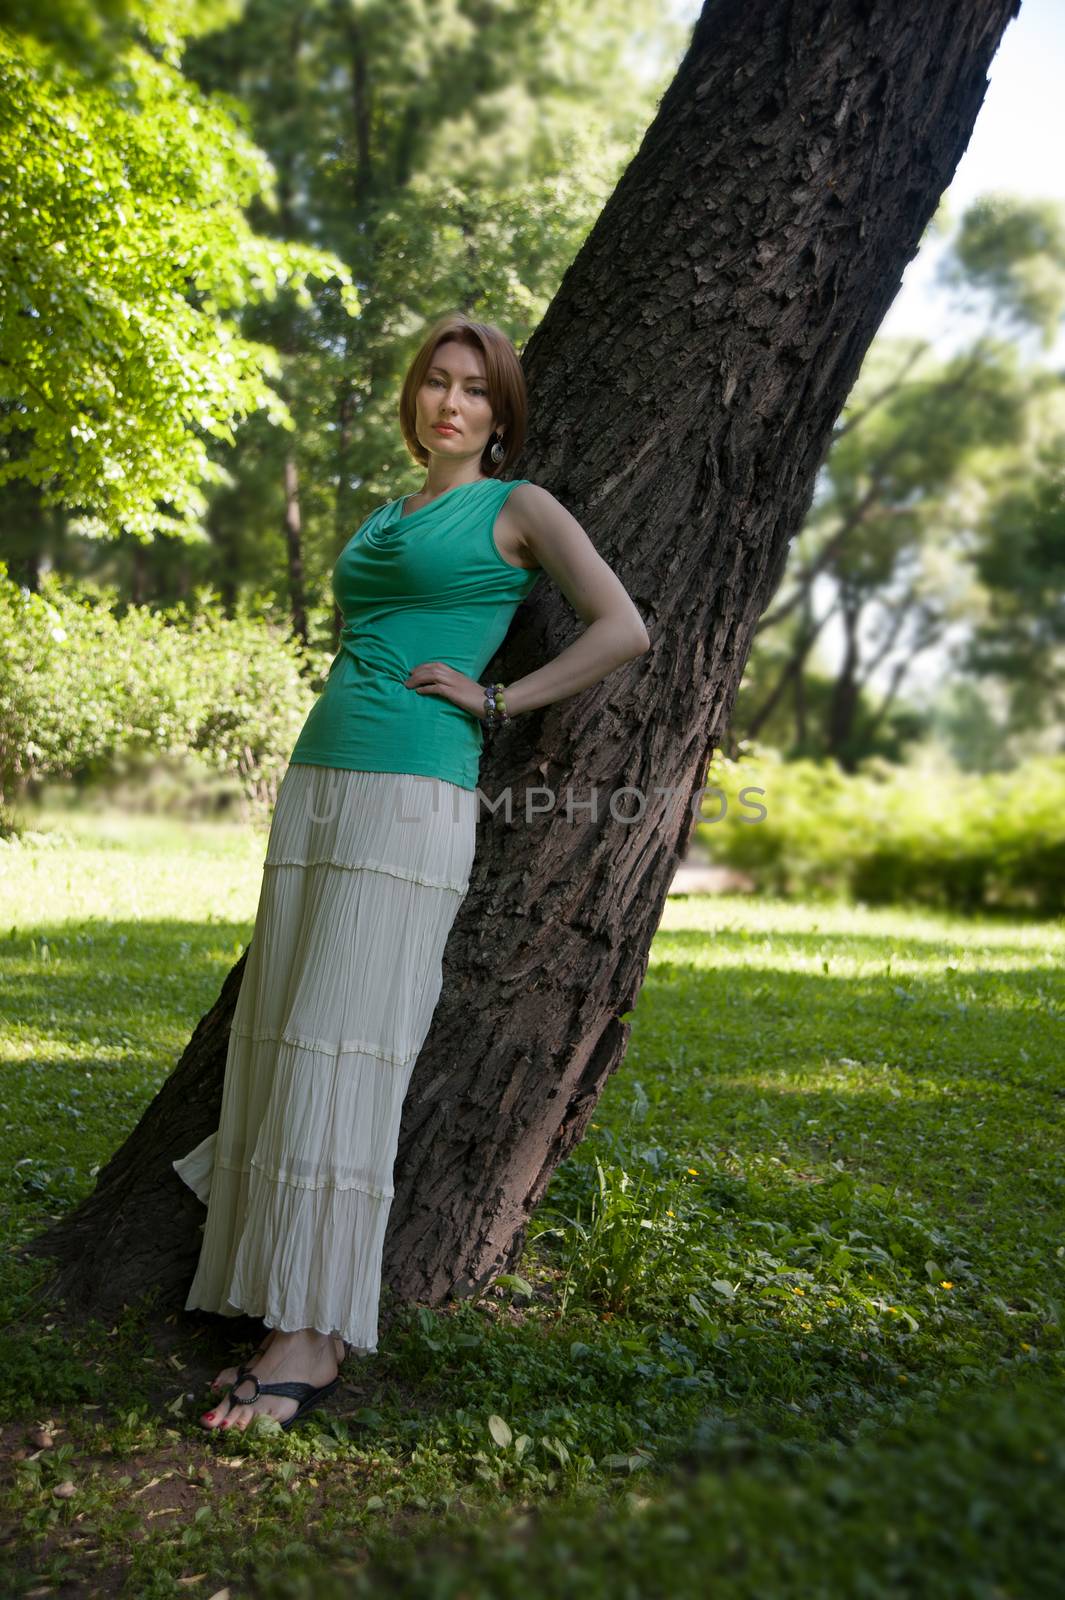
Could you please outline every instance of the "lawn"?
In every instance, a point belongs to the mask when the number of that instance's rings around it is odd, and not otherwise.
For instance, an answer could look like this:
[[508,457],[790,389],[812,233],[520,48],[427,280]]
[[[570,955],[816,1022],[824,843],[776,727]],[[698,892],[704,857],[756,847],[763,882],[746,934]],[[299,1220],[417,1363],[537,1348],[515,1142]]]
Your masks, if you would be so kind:
[[3,1011],[3,1303],[4,1589],[14,1595],[248,1596],[502,1596],[955,1597],[1046,1597],[1065,1588],[1065,1429],[1063,1425],[1065,923],[723,897],[671,898],[654,944],[625,1062],[608,1085],[585,1143],[555,1174],[515,1273],[484,1298],[435,1311],[405,1307],[377,1353],[354,1368],[336,1399],[287,1436],[268,1424],[225,1443],[196,1425],[209,1393],[200,1381],[227,1358],[225,1332],[191,1320],[177,1357],[158,1356],[138,1307],[113,1325],[73,1330],[33,1293],[45,1269],[18,1260],[18,1245],[76,1202],[167,1075],[252,931],[266,832],[253,827],[73,813],[47,817],[24,843],[0,844]]

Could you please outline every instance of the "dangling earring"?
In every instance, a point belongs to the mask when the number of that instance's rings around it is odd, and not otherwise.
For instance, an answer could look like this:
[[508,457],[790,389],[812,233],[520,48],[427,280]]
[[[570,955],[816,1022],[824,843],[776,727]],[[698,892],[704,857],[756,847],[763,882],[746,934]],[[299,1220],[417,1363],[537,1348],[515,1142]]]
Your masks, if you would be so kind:
[[497,434],[490,449],[490,457],[494,465],[498,466],[503,461],[506,452],[501,441],[501,436]]

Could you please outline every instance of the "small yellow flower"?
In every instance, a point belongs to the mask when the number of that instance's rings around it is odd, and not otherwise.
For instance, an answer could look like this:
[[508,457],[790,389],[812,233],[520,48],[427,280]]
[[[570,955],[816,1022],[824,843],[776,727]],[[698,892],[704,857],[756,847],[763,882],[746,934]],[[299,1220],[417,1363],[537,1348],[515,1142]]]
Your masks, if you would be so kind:
[[667,1210],[667,1213],[666,1211],[667,1216],[673,1217],[676,1214],[671,1210]]
[[802,1329],[808,1331],[812,1331],[812,1323],[804,1321],[801,1325]]
[[948,1290],[953,1288],[953,1282],[949,1280],[941,1280],[939,1285],[940,1287]]
[[803,1296],[805,1293],[804,1289],[800,1287],[793,1287],[793,1292],[798,1295]]
[[1022,1350],[1026,1351],[1030,1351],[1032,1347],[1031,1344],[1022,1341],[1020,1346]]
[[598,1124],[594,1122],[590,1122],[590,1127],[594,1129],[599,1127],[599,1124]]
[[698,1169],[689,1168],[687,1170],[689,1174],[694,1175],[698,1175]]
[[894,1314],[898,1314],[897,1309],[893,1306],[888,1306],[886,1309],[889,1313]]
[[898,1373],[898,1381],[905,1383],[908,1382],[908,1376],[904,1373]]

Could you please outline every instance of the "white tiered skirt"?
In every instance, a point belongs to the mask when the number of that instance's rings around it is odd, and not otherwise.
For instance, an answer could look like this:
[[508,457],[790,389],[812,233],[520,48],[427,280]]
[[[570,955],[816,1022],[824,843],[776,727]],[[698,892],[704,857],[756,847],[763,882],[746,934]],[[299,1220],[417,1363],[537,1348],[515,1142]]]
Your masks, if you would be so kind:
[[227,1315],[247,1314],[285,1331],[309,1328],[341,1336],[360,1352],[376,1351],[383,1243],[391,1202],[402,1102],[441,992],[441,954],[467,889],[476,844],[476,791],[420,775],[330,768],[294,763],[282,777],[271,823],[255,925],[230,1030],[219,1128],[172,1166],[208,1208],[198,1263],[185,1306]]

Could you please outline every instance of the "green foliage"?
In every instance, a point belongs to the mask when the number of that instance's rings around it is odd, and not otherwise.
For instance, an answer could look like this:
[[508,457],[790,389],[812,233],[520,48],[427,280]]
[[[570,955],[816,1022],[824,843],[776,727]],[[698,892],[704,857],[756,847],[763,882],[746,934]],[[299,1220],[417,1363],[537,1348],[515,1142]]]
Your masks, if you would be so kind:
[[[949,727],[962,765],[976,766],[975,749],[987,746],[982,719],[954,715],[949,700],[956,684],[941,671],[947,695],[929,710],[906,704],[900,691],[920,667],[932,678],[932,651],[954,663],[1009,693],[1010,705],[997,724],[998,746],[1015,759],[1040,748],[1037,735],[1059,723],[1065,673],[1060,621],[1062,376],[1032,357],[1030,334],[1052,345],[1065,309],[1065,208],[1058,202],[995,196],[975,201],[952,234],[941,274],[961,309],[981,312],[985,325],[978,337],[944,360],[930,341],[884,337],[873,342],[841,414],[808,517],[789,554],[784,580],[760,626],[737,699],[734,736],[775,744],[792,756],[832,756],[849,769],[872,755],[894,759],[923,717]],[[829,621],[835,633],[830,661],[824,646]]]
[[1065,721],[1065,477],[1065,436],[1061,435],[1015,465],[982,518],[982,540],[973,561],[987,597],[985,615],[977,622],[967,649],[965,667],[983,676],[997,677],[1009,690],[1007,722],[1011,728],[1061,727]]
[[255,1593],[266,1600],[357,1600],[398,1592],[412,1600],[520,1600],[581,1595],[582,1600],[698,1600],[709,1593],[723,1600],[968,1600],[1040,1600],[1059,1591],[1063,1578],[1065,1452],[1056,1423],[1057,1397],[1047,1383],[1027,1379],[1008,1390],[990,1388],[949,1399],[940,1412],[904,1413],[845,1451],[828,1440],[812,1450],[787,1449],[746,1421],[711,1410],[683,1469],[659,1486],[644,1472],[622,1480],[605,1505],[586,1494],[516,1518],[512,1511],[475,1522],[434,1509],[414,1532],[408,1524],[373,1536],[369,1563],[356,1558],[338,1537],[328,1549],[300,1562],[300,1577],[257,1559]]
[[[944,763],[898,766],[872,760],[851,776],[832,760],[786,762],[768,747],[730,759],[716,751],[705,782],[723,792],[728,805],[722,820],[698,822],[695,831],[716,862],[750,872],[764,893],[847,896],[871,903],[912,902],[970,911],[980,907],[1009,907],[1059,915],[1065,905],[1065,756],[1032,758],[1008,772],[985,774],[953,772]],[[706,797],[704,814],[716,818],[722,807],[717,796]],[[756,822],[757,806],[765,806],[767,815]]]
[[117,596],[89,599],[49,573],[37,595],[12,583],[0,562],[0,794],[8,798],[28,780],[59,777],[85,780],[105,776],[119,760],[140,755],[198,752],[216,771],[237,774],[249,798],[269,799],[309,705],[302,652],[282,628],[243,609],[234,618],[225,617],[216,598],[204,593],[191,607],[162,612],[130,605],[120,617],[112,607]]
[[995,193],[980,197],[964,212],[945,275],[955,286],[978,290],[990,298],[997,313],[1023,330],[1036,330],[1045,349],[1053,346],[1065,314],[1065,210],[1058,201]]
[[96,1171],[135,1124],[217,991],[251,927],[261,875],[262,835],[245,827],[91,819],[77,813],[0,849],[0,976],[20,1022],[8,1034],[0,1149],[9,1250],[0,1253],[6,1417],[21,1448],[2,1491],[10,1551],[35,1580],[156,1597],[185,1591],[181,1578],[285,1600],[356,1593],[478,1594],[704,1595],[708,1570],[723,1593],[754,1597],[1045,1596],[1061,1588],[1062,1183],[1056,1108],[1064,930],[1041,924],[722,898],[670,900],[656,937],[627,1052],[577,1147],[553,1175],[513,1269],[473,1298],[392,1308],[378,1352],[350,1367],[330,1406],[293,1432],[205,1440],[194,1419],[208,1402],[206,1379],[235,1355],[229,1321],[162,1317],[149,1295],[110,1325],[87,1327],[29,1289],[43,1265],[24,1263],[16,1246],[91,1189]]
[[236,772],[248,794],[261,802],[270,801],[309,707],[309,689],[302,671],[305,656],[285,629],[251,614],[248,600],[241,600],[236,617],[226,617],[216,602],[190,614],[183,636],[189,666],[209,692],[189,747],[204,754],[219,772]]
[[273,425],[292,426],[292,417],[268,381],[281,371],[274,349],[239,332],[237,317],[247,305],[274,301],[284,290],[309,305],[309,278],[336,282],[338,307],[351,316],[360,308],[350,274],[336,256],[308,244],[282,242],[254,233],[244,212],[255,199],[273,206],[273,170],[250,138],[234,105],[225,110],[147,49],[131,43],[105,76],[86,74],[59,49],[27,34],[0,33],[0,307],[0,438],[6,441],[0,484],[19,478],[40,486],[44,503],[62,503],[78,511],[75,530],[99,538],[121,527],[145,540],[157,531],[203,537],[204,483],[225,481],[226,474],[209,449],[211,439],[232,442],[236,422],[262,407]]
[[[0,120],[0,183],[9,174],[9,250],[0,249],[13,303],[23,277],[33,294],[5,324],[19,360],[0,464],[11,550],[33,584],[38,563],[115,580],[163,603],[201,582],[231,597],[243,588],[285,596],[294,615],[332,610],[327,578],[339,549],[375,503],[416,486],[395,415],[400,377],[428,322],[454,305],[495,321],[522,346],[642,136],[691,27],[648,0],[591,0],[591,4],[470,6],[463,0],[382,0],[296,8],[276,0],[58,0],[46,9],[25,0],[0,0],[8,35],[9,128]],[[298,509],[302,596],[282,531],[286,508]],[[132,563],[130,542],[172,532],[191,549],[159,537]]]
[[[674,1223],[684,1179],[674,1179],[672,1184],[658,1176],[653,1150],[650,1165],[641,1163],[635,1177],[623,1165],[604,1164],[595,1155],[593,1182],[585,1164],[578,1192],[572,1192],[564,1175],[552,1187],[553,1196],[568,1202],[562,1211],[551,1205],[540,1209],[530,1239],[557,1239],[564,1275],[559,1294],[559,1312],[564,1314],[572,1298],[612,1313],[629,1311],[635,1303],[646,1309],[648,1289],[652,1293],[670,1251],[670,1242],[678,1230]],[[657,1174],[644,1193],[651,1170]]]
[[[248,309],[244,330],[284,351],[281,390],[298,427],[284,436],[259,415],[240,428],[233,449],[217,449],[236,485],[211,490],[211,534],[238,556],[237,577],[257,584],[267,572],[279,593],[286,587],[285,552],[276,535],[286,508],[286,471],[298,479],[303,563],[309,593],[328,593],[328,576],[339,549],[374,505],[421,484],[397,425],[396,405],[403,373],[431,321],[455,306],[499,325],[522,349],[654,115],[656,101],[684,47],[685,28],[650,0],[590,0],[584,4],[471,6],[464,0],[364,0],[355,16],[346,5],[292,8],[286,0],[249,0],[237,25],[206,38],[186,53],[185,70],[203,89],[241,98],[254,136],[277,172],[284,210],[262,223],[285,237],[311,238],[333,250],[349,267],[363,297],[364,312],[356,321],[343,315],[330,284],[315,290],[310,310],[288,301]],[[645,69],[658,62],[657,81]]]
[[115,71],[121,51],[132,42],[141,42],[159,51],[176,66],[184,41],[226,24],[238,15],[245,0],[51,0],[44,6],[37,0],[0,0],[0,27],[29,36],[56,49],[68,63],[103,77]]

